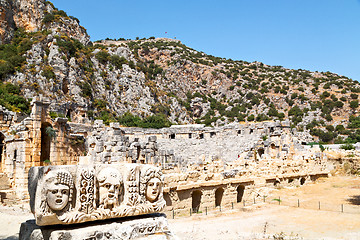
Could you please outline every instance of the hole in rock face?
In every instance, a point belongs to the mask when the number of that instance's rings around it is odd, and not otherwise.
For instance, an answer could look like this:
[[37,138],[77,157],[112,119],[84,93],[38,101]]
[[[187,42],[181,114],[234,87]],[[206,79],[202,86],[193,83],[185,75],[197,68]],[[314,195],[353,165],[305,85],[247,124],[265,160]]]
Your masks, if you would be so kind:
[[41,124],[41,152],[40,161],[43,162],[46,160],[50,160],[50,154],[51,138],[47,132],[46,134],[46,129],[47,127],[51,127],[51,124],[46,122]]
[[276,180],[275,182],[274,180],[274,185],[275,187],[279,187],[280,183],[280,181]]
[[262,148],[261,148],[259,150],[258,148],[258,153],[261,158],[264,153],[264,149]]
[[306,179],[302,177],[300,180],[300,185],[301,185],[305,184],[306,180]]
[[222,188],[218,188],[215,192],[215,205],[216,207],[221,206],[222,196],[223,198],[224,189]]
[[237,202],[241,202],[244,194],[245,186],[241,185],[240,184],[237,188]]
[[192,211],[194,212],[198,212],[200,207],[201,202],[202,192],[200,190],[196,190],[192,192]]

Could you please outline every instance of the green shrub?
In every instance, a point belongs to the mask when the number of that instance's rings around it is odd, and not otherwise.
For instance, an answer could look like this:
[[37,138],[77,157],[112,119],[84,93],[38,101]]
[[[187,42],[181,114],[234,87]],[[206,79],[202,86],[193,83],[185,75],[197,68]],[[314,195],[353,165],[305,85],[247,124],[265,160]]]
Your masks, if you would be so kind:
[[256,121],[259,122],[270,120],[272,119],[266,116],[267,115],[260,113],[262,114],[258,114],[256,118]]
[[337,125],[335,128],[336,131],[340,133],[342,133],[345,129],[345,127],[344,126],[340,124],[341,125]]
[[47,24],[48,23],[55,21],[55,17],[54,15],[50,13],[46,13],[43,19],[43,23]]
[[110,55],[107,51],[103,50],[101,50],[95,54],[96,59],[102,64],[107,64],[107,63],[110,59]]
[[93,97],[92,93],[92,89],[90,84],[87,82],[81,82],[77,84],[80,88],[81,90],[81,96],[91,98]]
[[30,113],[30,104],[28,100],[21,96],[20,95],[20,91],[19,87],[9,83],[3,84],[5,83],[0,83],[0,104],[9,110],[16,112],[19,112]]
[[140,117],[132,115],[130,112],[126,112],[121,116],[117,118],[118,122],[122,125],[129,127],[136,127],[140,125],[141,119]]
[[303,116],[303,111],[299,108],[300,107],[296,105],[296,106],[293,107],[289,110],[288,115],[291,116]]
[[4,79],[7,75],[12,74],[19,70],[21,66],[25,63],[26,57],[22,56],[26,51],[30,49],[32,45],[32,41],[23,38],[28,35],[22,32],[23,30],[19,29],[16,33],[12,43],[0,45],[0,80]]
[[120,124],[128,127],[132,127],[151,128],[155,128],[157,129],[165,127],[170,127],[172,123],[167,119],[165,115],[161,114],[157,114],[149,116],[143,119],[137,116],[135,116],[128,112],[126,112],[126,113],[119,117],[117,119]]
[[354,109],[358,108],[359,104],[358,100],[353,100],[355,101],[351,101],[350,104],[350,108]]
[[360,128],[360,116],[357,116],[357,117],[353,115],[352,114],[349,118],[349,123],[347,127],[348,128]]
[[50,66],[45,66],[41,74],[43,76],[47,79],[49,80],[50,79],[55,79],[56,77],[55,73],[53,72],[53,68]]
[[58,36],[56,36],[57,42],[55,43],[59,46],[60,50],[71,57],[73,57],[76,55],[77,51],[82,49],[84,48],[83,44],[79,41],[75,39],[70,39],[66,37],[64,38],[62,38]]
[[324,99],[330,96],[330,93],[326,91],[325,91],[319,96],[323,99]]
[[125,64],[129,63],[128,62],[124,57],[120,57],[117,55],[111,55],[110,57],[110,61],[112,65],[113,65],[118,69],[122,69],[122,65]]
[[102,99],[95,99],[93,103],[94,107],[95,107],[99,110],[105,110],[108,103],[108,102]]
[[165,115],[161,114],[155,114],[157,115],[153,115],[149,116],[144,119],[143,120],[140,127],[147,128],[155,128],[157,129],[171,126],[171,122],[168,120],[167,119]]
[[252,114],[248,116],[247,121],[254,121],[255,120],[255,116]]
[[358,95],[356,94],[351,93],[350,95],[351,99],[358,99]]
[[351,150],[355,149],[355,145],[354,147],[353,144],[349,143],[347,143],[343,145],[339,148],[346,150]]
[[335,107],[340,108],[342,108],[344,105],[345,104],[341,101],[337,101],[334,103]]

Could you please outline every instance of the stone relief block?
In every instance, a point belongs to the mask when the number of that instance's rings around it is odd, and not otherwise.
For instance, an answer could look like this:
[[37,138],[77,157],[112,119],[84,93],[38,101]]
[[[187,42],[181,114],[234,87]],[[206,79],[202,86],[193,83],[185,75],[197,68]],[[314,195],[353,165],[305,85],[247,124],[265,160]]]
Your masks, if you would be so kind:
[[165,240],[177,240],[178,238],[171,233],[165,214],[150,214],[137,218],[135,217],[122,221],[122,219],[117,219],[110,222],[106,221],[98,222],[94,224],[89,223],[87,224],[64,226],[61,227],[57,226],[49,226],[45,227],[37,226],[33,220],[29,220],[21,225],[19,237],[20,240],[52,240],[56,239],[77,240],[81,239],[84,240],[138,240],[142,239]]
[[160,169],[150,165],[128,164],[98,164],[94,165],[77,165],[34,167],[29,170],[29,188],[31,209],[35,216],[36,224],[40,226],[59,224],[69,224],[113,218],[115,218],[160,212],[165,206],[165,202],[162,191],[163,185],[163,176]]

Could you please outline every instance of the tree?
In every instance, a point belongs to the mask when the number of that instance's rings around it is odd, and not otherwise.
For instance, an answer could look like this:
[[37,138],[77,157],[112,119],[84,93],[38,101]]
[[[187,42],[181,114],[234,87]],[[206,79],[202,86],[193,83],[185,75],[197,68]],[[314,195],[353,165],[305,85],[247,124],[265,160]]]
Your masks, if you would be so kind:
[[352,99],[358,99],[358,95],[353,93],[351,93],[350,96]]
[[350,109],[351,107],[354,111],[357,107],[358,109],[359,104],[358,100],[353,100],[355,101],[351,101],[350,104]]
[[254,121],[255,120],[255,116],[252,114],[248,116],[247,120],[250,121]]

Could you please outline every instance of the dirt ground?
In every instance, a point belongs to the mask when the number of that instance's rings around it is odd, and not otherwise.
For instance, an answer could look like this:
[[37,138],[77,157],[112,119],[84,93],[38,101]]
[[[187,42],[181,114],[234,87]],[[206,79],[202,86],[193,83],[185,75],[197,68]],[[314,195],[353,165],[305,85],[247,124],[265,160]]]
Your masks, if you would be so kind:
[[[230,211],[208,216],[199,215],[175,219],[169,219],[170,226],[173,232],[182,239],[205,239],[209,240],[222,239],[325,239],[360,239],[360,177],[332,177],[317,180],[316,183],[312,183],[299,187],[286,188],[273,190],[267,198],[267,203],[260,203],[244,209]],[[280,206],[277,201],[271,201],[271,199],[282,198]],[[321,210],[317,209],[319,200],[321,204]],[[296,206],[299,198],[300,207]],[[344,212],[340,211],[342,203]]]
[[[332,177],[324,179],[319,179],[316,183],[312,183],[299,187],[277,189],[273,190],[267,198],[267,203],[260,203],[244,208],[237,208],[220,212],[209,211],[209,215],[196,214],[191,217],[180,217],[173,219],[169,216],[170,229],[181,239],[188,240],[195,239],[213,240],[224,239],[228,240],[237,239],[352,239],[360,240],[360,177]],[[20,206],[0,206],[0,239],[17,240],[21,222],[34,218],[29,210]],[[279,197],[281,198],[280,205],[271,200]],[[321,204],[321,210],[317,210],[319,200]],[[341,204],[344,204],[344,212],[341,212]],[[297,207],[297,198],[300,202],[300,207]]]

